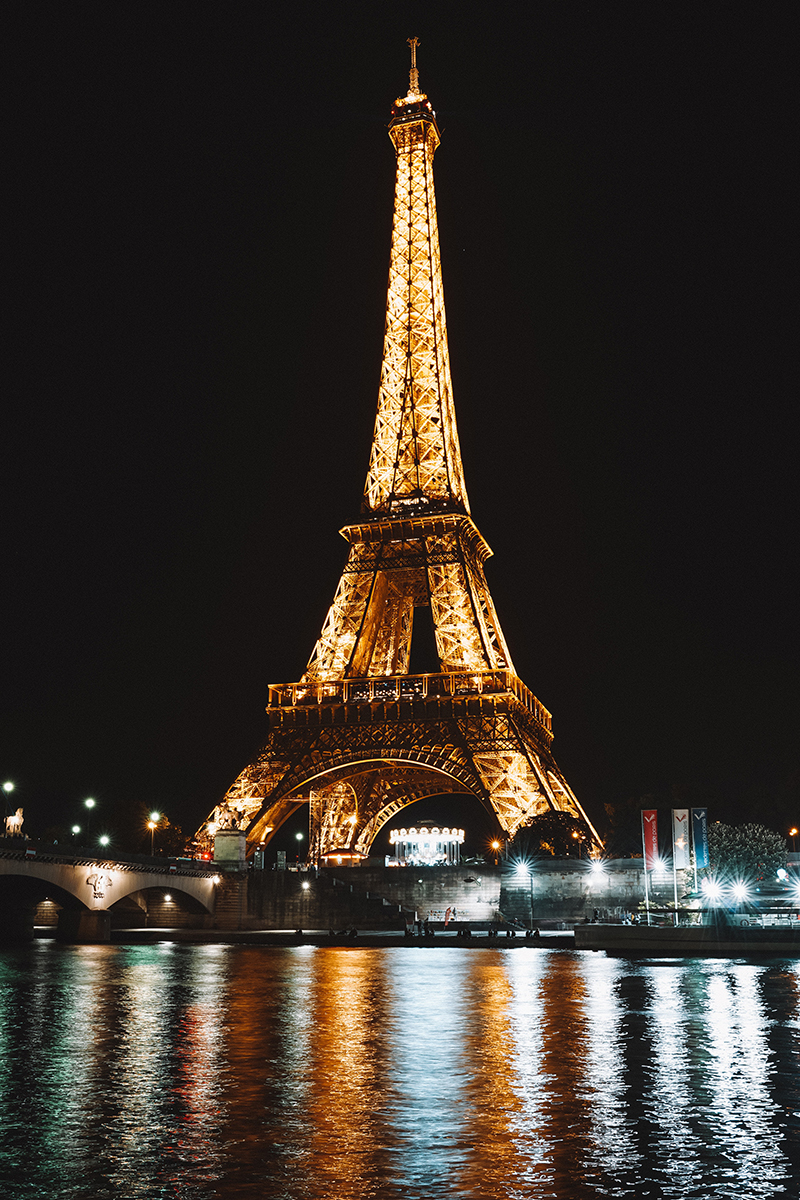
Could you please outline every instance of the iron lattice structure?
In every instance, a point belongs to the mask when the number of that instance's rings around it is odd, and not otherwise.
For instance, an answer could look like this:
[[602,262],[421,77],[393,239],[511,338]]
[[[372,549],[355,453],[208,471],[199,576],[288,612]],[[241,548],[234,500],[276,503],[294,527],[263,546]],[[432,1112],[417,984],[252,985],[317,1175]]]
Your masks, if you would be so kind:
[[[389,126],[397,167],[384,348],[377,415],[360,521],[340,530],[350,549],[334,599],[301,681],[269,687],[269,739],[211,815],[208,828],[235,825],[246,829],[249,847],[264,844],[301,804],[310,803],[311,859],[339,850],[366,854],[382,826],[405,806],[424,797],[463,791],[482,798],[509,837],[532,817],[556,809],[581,819],[593,844],[601,842],[553,759],[551,715],[516,676],[485,578],[484,563],[492,552],[469,515],[451,386],[432,159],[440,140],[434,110],[419,88],[414,43],[409,94],[395,102]],[[432,624],[440,669],[432,674],[409,674],[414,623],[424,620]]]

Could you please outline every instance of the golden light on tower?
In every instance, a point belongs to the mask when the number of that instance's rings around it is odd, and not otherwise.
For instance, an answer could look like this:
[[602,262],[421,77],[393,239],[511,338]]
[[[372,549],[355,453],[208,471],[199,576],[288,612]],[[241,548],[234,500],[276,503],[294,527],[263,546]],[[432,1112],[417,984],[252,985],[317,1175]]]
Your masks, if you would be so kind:
[[[553,759],[551,714],[516,675],[485,578],[484,564],[492,552],[471,517],[463,473],[452,391],[432,162],[440,140],[435,111],[419,84],[415,39],[409,39],[412,57],[408,93],[393,105],[388,132],[397,157],[383,355],[375,425],[360,520],[339,530],[350,547],[339,584],[303,677],[296,683],[272,685],[269,690],[269,739],[210,816],[207,828],[246,827],[250,848],[263,844],[304,803],[310,804],[309,856],[318,863],[334,852],[365,856],[383,825],[405,806],[423,797],[460,792],[475,795],[492,807],[507,838],[534,816],[556,809],[581,819],[591,843],[602,844]],[[433,626],[439,669],[424,675],[409,675],[414,627],[422,620]]]

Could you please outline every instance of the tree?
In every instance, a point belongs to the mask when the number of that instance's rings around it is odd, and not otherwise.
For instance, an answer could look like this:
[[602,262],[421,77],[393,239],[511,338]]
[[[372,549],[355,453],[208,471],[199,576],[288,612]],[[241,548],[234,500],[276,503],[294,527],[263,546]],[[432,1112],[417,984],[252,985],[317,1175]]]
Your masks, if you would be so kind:
[[586,827],[582,821],[568,813],[552,811],[533,818],[529,823],[518,830],[509,847],[510,852],[516,857],[527,858],[539,855],[549,855],[555,857],[580,857],[581,847],[587,836]]
[[155,852],[173,857],[183,856],[186,852],[186,845],[187,839],[180,826],[169,821],[163,814],[156,827],[155,834]]
[[[185,855],[187,839],[180,826],[172,822],[158,807],[140,802],[129,808],[118,832],[115,844],[118,850],[139,853],[150,854],[152,845],[155,854],[173,857]],[[149,826],[155,812],[158,818],[152,831]]]
[[709,826],[708,834],[710,867],[699,872],[704,876],[713,876],[717,878],[766,879],[773,880],[778,869],[787,865],[787,853],[784,837],[760,824],[752,823],[734,826],[716,822]]
[[658,806],[652,796],[641,796],[633,796],[615,804],[604,804],[607,821],[603,832],[606,855],[613,858],[642,856],[642,828],[641,809],[654,808]]

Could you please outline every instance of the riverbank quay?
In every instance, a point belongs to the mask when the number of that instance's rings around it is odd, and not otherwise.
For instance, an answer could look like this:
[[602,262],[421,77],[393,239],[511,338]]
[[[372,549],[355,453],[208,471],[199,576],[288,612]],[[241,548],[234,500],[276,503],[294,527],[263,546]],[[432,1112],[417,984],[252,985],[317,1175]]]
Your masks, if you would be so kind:
[[[524,932],[511,936],[501,933],[491,936],[484,933],[475,933],[469,937],[458,936],[457,932],[438,931],[428,936],[407,936],[401,931],[356,930],[355,937],[350,932],[330,934],[318,930],[298,932],[291,930],[226,930],[142,927],[137,929],[112,930],[111,943],[119,945],[155,944],[161,942],[202,945],[211,944],[228,944],[273,947],[306,946],[351,949],[400,947],[470,949],[507,949],[532,948],[570,950],[576,948],[572,931],[542,931],[538,937],[526,938]],[[37,939],[53,938],[53,931],[40,926],[36,931]]]
[[604,951],[609,955],[644,958],[677,957],[732,957],[759,956],[800,958],[800,930],[793,926],[775,926],[767,928],[745,928],[720,923],[680,927],[664,926],[596,924],[576,925],[574,932],[574,949]]
[[[202,937],[206,933],[250,933],[302,929],[320,933],[353,928],[391,936],[423,923],[438,932],[471,929],[472,935],[484,935],[492,927],[522,935],[526,929],[567,933],[576,924],[597,921],[621,922],[641,909],[644,898],[642,859],[602,861],[542,859],[527,862],[475,863],[435,867],[399,867],[373,862],[359,866],[270,870],[242,861],[202,861],[128,856],[87,858],[80,847],[71,855],[42,844],[20,842],[0,856],[0,940],[29,940],[35,927],[57,927],[63,941],[104,943],[128,930],[182,928]],[[650,888],[650,903],[663,909],[672,905],[672,878]]]
[[[296,871],[259,870],[223,871],[223,881],[218,890],[214,924],[217,928],[262,929],[299,928],[320,929],[353,927],[380,931],[397,930],[423,919],[440,928],[447,918],[483,931],[490,925],[566,930],[576,923],[593,919],[618,920],[639,909],[645,900],[642,859],[613,860],[597,864],[586,860],[547,858],[526,863],[505,862],[497,866],[465,863],[455,866],[423,867],[395,867],[373,862],[354,867],[329,867]],[[651,904],[669,905],[672,901],[673,877],[651,889]],[[130,924],[141,924],[132,911]],[[156,916],[155,926],[165,923]]]

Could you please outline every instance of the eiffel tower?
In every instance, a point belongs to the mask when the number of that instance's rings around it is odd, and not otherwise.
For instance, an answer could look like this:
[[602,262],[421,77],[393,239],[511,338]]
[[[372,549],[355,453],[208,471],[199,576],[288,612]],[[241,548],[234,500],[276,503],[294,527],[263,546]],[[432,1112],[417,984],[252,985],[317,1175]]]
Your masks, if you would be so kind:
[[[268,741],[235,781],[205,827],[208,836],[221,827],[246,828],[248,850],[264,844],[302,804],[310,804],[310,858],[315,862],[334,852],[366,856],[380,829],[407,804],[439,794],[466,793],[480,797],[509,838],[533,817],[553,810],[571,814],[584,824],[589,843],[602,844],[551,755],[551,715],[516,675],[483,571],[492,552],[471,518],[463,474],[451,384],[433,176],[433,155],[440,141],[435,112],[419,85],[415,39],[410,39],[412,65],[408,95],[395,101],[387,130],[398,155],[384,345],[376,422],[360,520],[340,530],[350,549],[335,596],[304,674],[298,682],[269,686]],[[409,674],[412,634],[426,622],[433,629],[439,670],[424,674]]]

